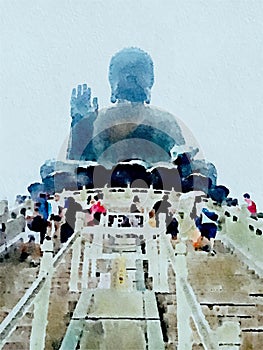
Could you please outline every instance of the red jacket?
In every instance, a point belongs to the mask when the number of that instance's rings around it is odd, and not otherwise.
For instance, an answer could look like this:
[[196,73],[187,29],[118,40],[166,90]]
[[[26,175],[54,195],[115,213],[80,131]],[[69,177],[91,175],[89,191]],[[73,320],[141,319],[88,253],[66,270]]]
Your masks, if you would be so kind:
[[255,202],[250,199],[245,199],[245,201],[246,201],[248,205],[247,209],[249,210],[251,214],[256,214],[257,212],[257,210]]
[[106,213],[106,209],[100,202],[99,200],[97,203],[93,204],[91,208],[90,207],[90,212],[93,214],[97,212],[102,213]]

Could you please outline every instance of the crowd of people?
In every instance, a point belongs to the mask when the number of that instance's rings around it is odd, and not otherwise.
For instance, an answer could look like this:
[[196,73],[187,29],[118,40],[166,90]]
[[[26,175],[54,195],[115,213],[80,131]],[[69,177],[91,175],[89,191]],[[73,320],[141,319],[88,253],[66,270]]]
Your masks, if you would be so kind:
[[[98,225],[101,220],[101,216],[106,215],[107,210],[103,202],[102,194],[87,197],[85,208],[72,197],[69,197],[62,201],[60,195],[57,193],[49,197],[42,192],[34,203],[34,212],[32,213],[23,208],[20,213],[25,216],[27,233],[29,230],[28,241],[21,246],[21,254],[20,261],[28,261],[33,265],[39,263],[40,251],[40,245],[43,243],[46,236],[52,237],[54,241],[55,250],[59,249],[61,243],[65,243],[71,236],[74,233],[76,220],[76,212],[83,212],[85,215],[85,225],[90,226]],[[215,213],[202,206],[201,201],[195,201],[189,217],[185,217],[183,212],[178,212],[172,208],[168,195],[164,194],[162,199],[155,202],[150,210],[146,213],[144,212],[145,208],[140,202],[139,196],[135,195],[129,209],[130,214],[124,215],[120,227],[142,227],[146,218],[148,227],[155,228],[160,226],[160,214],[164,214],[165,220],[166,234],[171,234],[171,240],[175,242],[182,238],[192,241],[194,249],[204,251],[213,256],[216,254],[214,247],[215,240],[218,228],[219,216]],[[256,205],[251,199],[249,194],[245,193],[243,196],[251,217],[257,219],[257,212]]]
[[21,209],[20,214],[24,216],[26,223],[25,230],[28,235],[28,242],[23,242],[20,246],[21,253],[20,260],[22,262],[27,261],[33,266],[39,263],[41,249],[40,248],[46,238],[52,237],[54,244],[54,250],[57,251],[62,243],[65,243],[72,235],[74,233],[76,221],[76,212],[85,212],[87,220],[86,225],[97,225],[100,221],[100,217],[106,213],[106,209],[102,203],[102,198],[98,195],[93,197],[89,196],[87,200],[87,204],[84,210],[81,204],[76,201],[73,197],[69,197],[62,201],[61,196],[57,193],[51,196],[41,193],[34,203],[34,208],[33,212],[24,208]]
[[[164,214],[166,233],[171,235],[171,241],[178,242],[180,238],[191,240],[195,250],[199,250],[207,252],[213,257],[216,253],[214,246],[215,240],[218,228],[219,217],[215,212],[211,211],[204,207],[202,207],[202,202],[200,201],[195,202],[189,217],[184,216],[184,213],[175,211],[169,201],[169,197],[166,193],[160,200],[156,201],[148,213],[146,217],[148,227],[160,227],[160,214]],[[144,216],[134,215],[128,215],[123,217],[123,222],[119,225],[122,227],[142,226],[140,220],[142,220]],[[135,195],[131,204],[130,209],[130,214],[145,214],[144,212],[145,208],[141,205],[139,197]]]

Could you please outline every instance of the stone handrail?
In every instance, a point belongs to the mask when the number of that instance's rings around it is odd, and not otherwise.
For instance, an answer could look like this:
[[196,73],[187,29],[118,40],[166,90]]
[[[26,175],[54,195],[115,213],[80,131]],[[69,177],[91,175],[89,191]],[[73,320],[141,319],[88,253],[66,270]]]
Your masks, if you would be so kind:
[[223,213],[227,221],[228,229],[231,222],[236,223],[242,223],[243,228],[250,231],[254,232],[257,235],[261,236],[263,231],[263,220],[257,220],[253,218],[250,217],[246,207],[223,207]]
[[178,343],[178,348],[186,349],[190,347],[192,331],[190,327],[190,316],[192,316],[198,332],[202,340],[202,345],[208,350],[218,349],[213,331],[211,330],[199,304],[187,279],[187,274],[186,255],[185,257],[186,249],[184,243],[178,245],[176,253],[173,249],[169,241],[169,238],[163,234],[162,238],[165,244],[173,269],[176,273],[177,308]]
[[262,235],[263,229],[263,220],[251,218],[246,206],[232,206],[230,207],[225,205],[220,207],[216,205],[210,200],[205,200],[204,203],[207,208],[216,212],[219,216],[221,223],[221,229],[217,235],[217,239],[221,240],[225,246],[229,247],[232,252],[236,252],[241,257],[243,262],[251,269],[254,270],[261,278],[263,275],[263,259],[262,255],[263,247],[263,239]]
[[262,239],[263,224],[263,220],[256,220],[250,217],[245,207],[222,207],[222,213],[224,220],[221,232],[219,232],[218,237],[221,241],[233,251],[235,251],[242,257],[242,261],[246,263],[248,267],[256,272],[261,278],[263,275],[263,260],[262,256],[263,246],[263,237]]
[[0,246],[0,254],[8,250],[8,248],[9,248],[18,242],[19,240],[24,238],[25,234],[24,232],[21,232],[14,237],[14,238],[8,240],[7,239],[5,243]]
[[102,188],[96,188],[79,190],[75,191],[67,190],[63,190],[60,194],[61,198],[64,199],[71,196],[77,201],[86,205],[86,200],[89,195],[103,194],[103,201],[109,210],[111,207],[113,201],[115,207],[121,206],[117,209],[121,211],[121,207],[128,209],[135,195],[141,196],[147,194],[148,202],[150,199],[150,209],[152,206],[152,202],[161,199],[164,194],[174,193],[174,191],[158,190],[151,187],[149,189],[141,188],[132,188],[128,186],[127,188],[116,187],[110,188],[106,187]]
[[23,216],[19,216],[15,219],[11,219],[7,220],[5,233],[3,234],[2,235],[0,242],[0,253],[1,253],[21,238],[23,237],[23,231],[25,227],[25,219]]
[[35,297],[44,283],[46,278],[45,274],[38,275],[38,277],[20,300],[6,317],[0,325],[0,348],[1,350],[10,335],[15,329],[18,322],[25,314],[28,310],[32,304]]
[[[174,252],[168,237],[164,230],[160,237],[163,241],[175,273],[176,273],[177,309],[178,344],[178,349],[188,349],[191,345],[191,340],[192,330],[190,326],[190,317],[192,317],[199,335],[202,341],[202,344],[206,350],[214,350],[219,349],[219,339],[217,332],[221,335],[220,326],[215,332],[211,329],[204,315],[201,307],[196,297],[192,288],[187,279],[188,273],[186,258],[186,244],[182,241],[177,245]],[[235,344],[239,343],[240,326],[235,322],[231,322],[232,332],[231,340],[232,348],[228,339],[224,339],[224,337],[220,336],[220,343],[228,342],[228,349],[235,349]]]
[[6,226],[6,236],[9,238],[13,238],[15,235],[20,233],[21,232],[22,232],[26,225],[24,216],[21,215],[17,217],[18,218],[8,220]]
[[[24,295],[14,307],[6,317],[0,325],[0,349],[2,349],[8,338],[12,333],[15,329],[19,321],[26,313],[31,306],[35,301],[47,281],[48,276],[50,271],[47,270],[46,266],[40,266],[40,270],[39,275],[29,288]],[[74,241],[78,235],[76,231],[53,258],[51,262],[52,266],[55,268],[63,256],[66,250],[67,251]],[[40,262],[43,262],[45,255],[45,251],[42,258]],[[46,254],[50,254],[49,250]]]

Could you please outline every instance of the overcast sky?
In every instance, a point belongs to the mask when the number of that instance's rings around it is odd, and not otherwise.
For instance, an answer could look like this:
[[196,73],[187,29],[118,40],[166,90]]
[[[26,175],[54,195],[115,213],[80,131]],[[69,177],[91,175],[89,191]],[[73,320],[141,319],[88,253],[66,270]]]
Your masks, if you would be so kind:
[[172,113],[182,120],[192,132],[202,148],[205,158],[215,164],[218,171],[218,183],[230,188],[231,196],[241,198],[244,192],[250,192],[257,202],[259,209],[263,210],[263,188],[262,184],[263,166],[263,125],[262,121],[263,105],[263,1],[221,0],[188,1],[118,0],[97,1],[35,0],[0,0],[1,19],[0,30],[0,79],[1,135],[0,139],[1,159],[0,198],[8,197],[12,203],[16,194],[27,193],[26,187],[31,183],[40,180],[39,169],[46,159],[57,157],[68,134],[70,126],[69,103],[72,88],[85,82],[91,87],[93,96],[98,96],[100,108],[110,106],[110,89],[108,81],[108,67],[111,56],[124,47],[136,46],[148,52],[154,61],[155,83],[152,89],[152,104]]

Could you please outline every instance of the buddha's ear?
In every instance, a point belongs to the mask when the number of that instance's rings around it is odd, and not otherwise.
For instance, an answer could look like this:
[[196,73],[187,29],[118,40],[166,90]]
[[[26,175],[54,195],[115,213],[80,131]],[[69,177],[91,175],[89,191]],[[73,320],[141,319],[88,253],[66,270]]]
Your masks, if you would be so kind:
[[112,103],[116,103],[117,99],[116,98],[115,92],[112,92],[111,97],[111,101]]
[[151,90],[149,88],[145,88],[146,99],[145,102],[146,104],[150,104],[151,98]]

